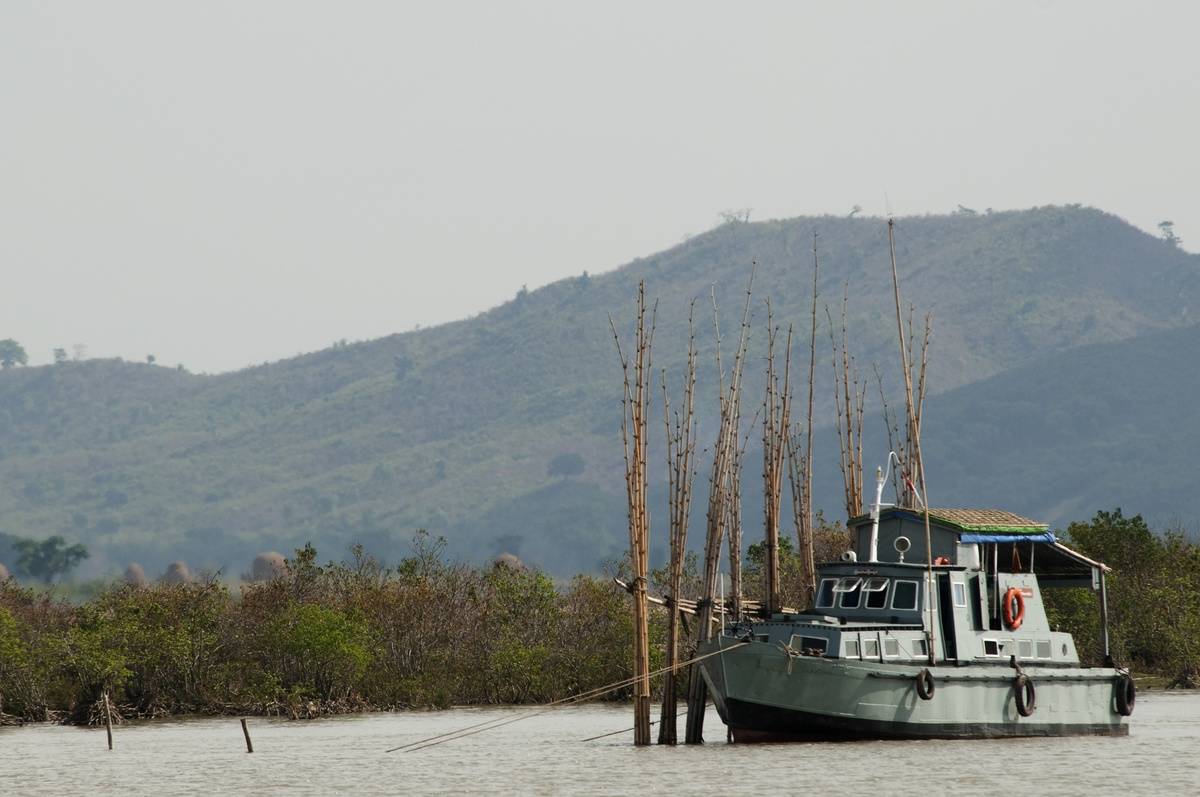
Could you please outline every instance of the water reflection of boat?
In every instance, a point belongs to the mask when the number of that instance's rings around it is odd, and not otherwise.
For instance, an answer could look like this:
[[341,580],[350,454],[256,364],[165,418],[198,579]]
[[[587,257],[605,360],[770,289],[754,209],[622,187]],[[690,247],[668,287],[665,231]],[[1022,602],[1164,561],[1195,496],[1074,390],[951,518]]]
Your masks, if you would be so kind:
[[[1045,525],[999,510],[930,509],[930,551],[926,551],[925,517],[914,510],[878,507],[871,514],[850,520],[854,548],[839,562],[820,566],[814,606],[805,612],[732,622],[698,651],[701,655],[745,640],[750,643],[702,662],[702,671],[718,711],[737,742],[797,738],[943,738],[1126,734],[1136,694],[1129,672],[1114,667],[1108,646],[1105,585],[1107,567],[1061,545]],[[1083,667],[1071,635],[1050,628],[1042,598],[1043,588],[1086,588],[1096,593],[1101,621],[1100,655],[1106,667]]]

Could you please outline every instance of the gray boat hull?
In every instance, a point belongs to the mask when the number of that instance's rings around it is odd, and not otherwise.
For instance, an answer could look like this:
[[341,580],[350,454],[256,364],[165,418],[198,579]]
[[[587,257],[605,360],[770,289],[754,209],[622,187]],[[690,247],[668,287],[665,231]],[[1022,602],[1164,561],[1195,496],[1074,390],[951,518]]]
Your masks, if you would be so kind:
[[[995,663],[951,663],[929,668],[936,686],[930,700],[921,699],[915,686],[920,664],[845,660],[825,657],[790,655],[778,645],[754,642],[701,662],[702,673],[721,718],[738,742],[801,739],[911,738],[976,738],[1087,735],[1123,736],[1128,734],[1126,719],[1117,712],[1115,697],[1121,674],[1110,668],[1022,665],[1022,670],[1036,685],[1035,709],[1029,717],[1020,716],[1015,685],[1017,671],[1010,665]],[[702,645],[700,654],[735,645],[738,640],[723,636]]]

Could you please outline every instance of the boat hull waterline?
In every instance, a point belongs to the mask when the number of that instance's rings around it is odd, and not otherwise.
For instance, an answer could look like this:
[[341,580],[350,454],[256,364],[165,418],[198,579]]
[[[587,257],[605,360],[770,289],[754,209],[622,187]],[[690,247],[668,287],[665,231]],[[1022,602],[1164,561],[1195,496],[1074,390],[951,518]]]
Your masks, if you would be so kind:
[[[928,701],[918,695],[917,678],[924,667],[914,662],[854,661],[790,655],[782,647],[756,641],[702,662],[701,670],[716,707],[735,742],[865,739],[948,739],[1088,735],[1127,736],[1128,724],[1115,708],[1116,690],[1122,676],[1116,669],[1025,665],[1020,669],[1034,684],[1036,694],[1032,715],[1023,717],[1018,709],[1017,670],[1007,663],[952,663],[928,668],[936,688]],[[722,635],[700,647],[701,655],[735,644],[740,640]]]

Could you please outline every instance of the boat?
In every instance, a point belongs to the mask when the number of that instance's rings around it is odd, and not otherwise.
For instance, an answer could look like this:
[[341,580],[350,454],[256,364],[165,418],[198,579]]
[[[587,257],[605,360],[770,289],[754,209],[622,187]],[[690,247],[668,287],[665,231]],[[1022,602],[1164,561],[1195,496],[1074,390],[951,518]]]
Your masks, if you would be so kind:
[[[1115,666],[1109,648],[1105,578],[1110,568],[1062,545],[1046,525],[1001,510],[921,509],[881,505],[882,477],[878,475],[879,489],[869,514],[849,521],[853,546],[837,561],[818,566],[814,604],[806,610],[729,621],[709,640],[701,643],[697,655],[713,654],[698,665],[716,708],[735,742],[880,738],[978,738],[1081,735],[1125,736],[1137,694],[1130,671]],[[1095,594],[1100,621],[1099,667],[1084,666],[1071,635],[1050,626],[1042,590],[1079,587]]]

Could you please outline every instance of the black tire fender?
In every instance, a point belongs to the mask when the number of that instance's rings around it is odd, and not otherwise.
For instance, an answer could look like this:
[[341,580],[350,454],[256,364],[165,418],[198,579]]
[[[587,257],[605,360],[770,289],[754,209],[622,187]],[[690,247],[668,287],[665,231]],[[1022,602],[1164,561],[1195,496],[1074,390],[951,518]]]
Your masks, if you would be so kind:
[[1116,712],[1122,716],[1130,716],[1133,712],[1136,700],[1136,688],[1133,677],[1128,673],[1123,673],[1118,679],[1115,685],[1116,703]]
[[1023,717],[1028,717],[1033,715],[1036,709],[1036,690],[1033,680],[1023,673],[1018,675],[1014,681],[1014,689],[1018,713]]
[[919,697],[923,700],[932,700],[935,690],[935,683],[932,674],[928,668],[924,668],[916,675],[916,690]]

